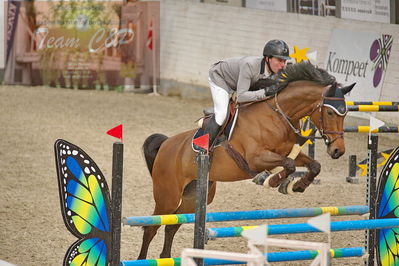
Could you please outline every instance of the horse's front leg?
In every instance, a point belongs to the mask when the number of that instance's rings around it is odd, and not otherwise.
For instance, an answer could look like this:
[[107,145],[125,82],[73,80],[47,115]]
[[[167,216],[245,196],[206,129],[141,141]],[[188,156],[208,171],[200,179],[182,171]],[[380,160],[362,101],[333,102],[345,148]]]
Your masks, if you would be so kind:
[[[253,160],[252,168],[259,172],[253,179],[253,182],[259,185],[263,185],[264,184],[269,187],[278,187],[291,173],[295,172],[295,163],[293,159],[289,158],[267,150],[268,151],[263,151],[254,156]],[[266,170],[276,169],[276,167],[282,167],[280,170],[272,175]]]
[[288,194],[294,192],[300,192],[300,193],[304,192],[307,187],[313,182],[316,176],[320,173],[321,167],[320,163],[302,152],[301,151],[295,161],[295,166],[305,166],[309,171],[301,178],[297,182],[293,181],[289,182],[288,180],[282,184],[281,184],[278,191],[284,194]]

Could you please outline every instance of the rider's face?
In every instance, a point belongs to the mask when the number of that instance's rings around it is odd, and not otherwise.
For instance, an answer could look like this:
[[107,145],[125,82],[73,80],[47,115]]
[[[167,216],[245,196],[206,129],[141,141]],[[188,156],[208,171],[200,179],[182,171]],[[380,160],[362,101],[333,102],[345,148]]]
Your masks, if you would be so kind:
[[276,73],[285,67],[286,61],[286,60],[275,57],[271,57],[270,59],[269,57],[269,63],[271,70],[275,73]]

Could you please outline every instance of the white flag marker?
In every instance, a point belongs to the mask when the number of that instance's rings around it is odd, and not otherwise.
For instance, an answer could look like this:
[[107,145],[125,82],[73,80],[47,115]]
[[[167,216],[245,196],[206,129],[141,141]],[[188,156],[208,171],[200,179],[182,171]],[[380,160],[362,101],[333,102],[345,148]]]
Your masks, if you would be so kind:
[[318,63],[317,62],[317,51],[312,51],[314,52],[308,53],[306,55],[311,63],[314,64]]
[[327,213],[320,215],[313,218],[309,219],[307,223],[313,227],[321,231],[326,233],[330,233],[330,213]]
[[241,234],[241,235],[251,241],[253,244],[258,245],[265,245],[266,240],[267,236],[267,225],[262,225],[255,228],[246,230],[244,230]]
[[374,116],[370,116],[370,132],[384,125],[385,123],[382,121],[373,117]]

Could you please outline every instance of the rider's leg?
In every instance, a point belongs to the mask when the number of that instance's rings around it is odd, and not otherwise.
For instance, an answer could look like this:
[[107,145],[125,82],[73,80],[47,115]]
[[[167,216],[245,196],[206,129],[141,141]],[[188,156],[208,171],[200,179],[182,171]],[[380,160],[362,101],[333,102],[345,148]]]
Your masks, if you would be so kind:
[[211,91],[213,101],[214,105],[214,114],[208,123],[205,130],[205,134],[209,133],[209,147],[213,147],[212,146],[217,136],[221,126],[222,126],[226,118],[228,110],[229,99],[230,97],[228,92],[215,84],[209,79],[209,83]]

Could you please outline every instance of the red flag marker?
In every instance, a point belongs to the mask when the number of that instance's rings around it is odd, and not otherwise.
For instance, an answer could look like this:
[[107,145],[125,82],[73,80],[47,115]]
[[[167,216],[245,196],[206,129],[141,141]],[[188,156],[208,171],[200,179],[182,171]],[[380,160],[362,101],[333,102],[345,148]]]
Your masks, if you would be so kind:
[[153,50],[153,23],[151,19],[150,23],[147,36],[147,44],[146,42],[147,47],[151,50]]
[[122,141],[122,133],[123,125],[121,124],[107,131],[106,133],[109,135],[119,139]]
[[209,134],[206,134],[193,140],[193,144],[194,144],[204,149],[208,152],[209,146]]

